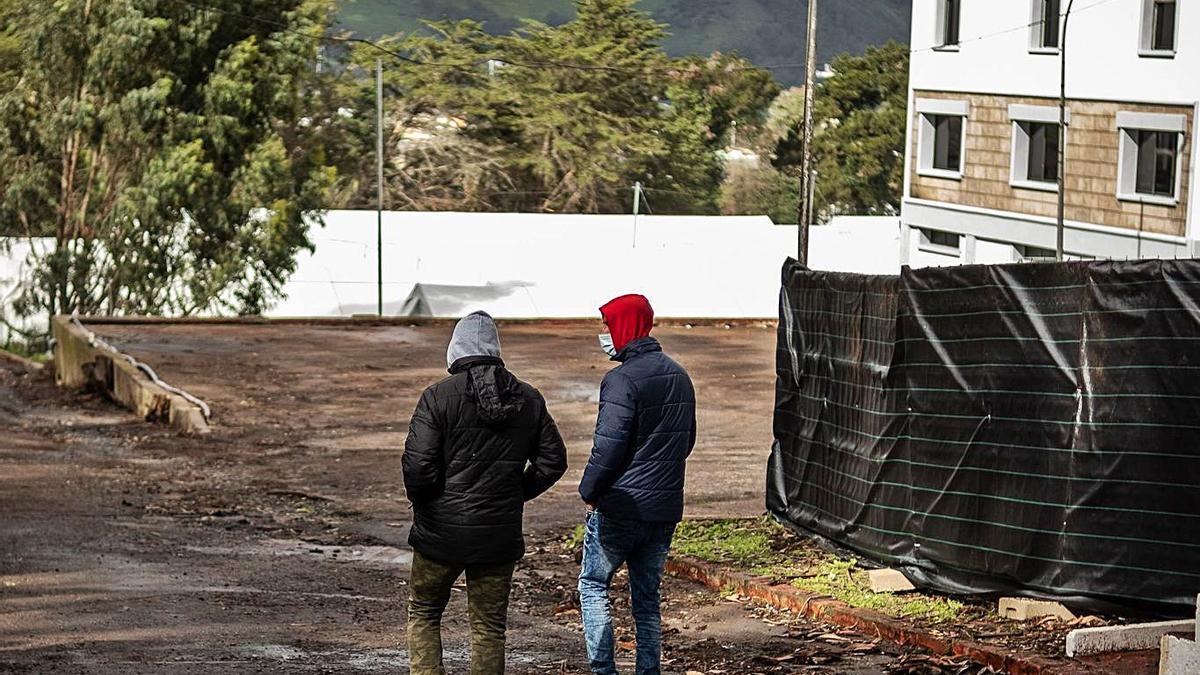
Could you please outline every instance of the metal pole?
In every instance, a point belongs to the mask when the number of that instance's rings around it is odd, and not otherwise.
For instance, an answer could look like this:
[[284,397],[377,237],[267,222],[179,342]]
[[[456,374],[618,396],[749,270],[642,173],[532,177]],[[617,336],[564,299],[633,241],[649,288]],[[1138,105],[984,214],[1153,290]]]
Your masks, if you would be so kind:
[[799,223],[799,232],[796,244],[796,259],[801,265],[808,266],[808,229],[812,222],[809,216],[812,210],[811,200],[813,121],[813,107],[816,101],[817,59],[817,0],[808,0],[808,59],[805,63],[804,80],[804,134],[803,157],[800,163],[800,207],[797,212]]
[[[807,202],[806,227],[811,225],[815,220],[815,210],[816,188],[818,177],[818,172],[814,169],[810,170],[806,196]],[[805,264],[807,265],[808,250],[807,243],[811,239],[806,236]]]
[[1062,34],[1060,40],[1060,71],[1059,130],[1057,180],[1058,190],[1056,260],[1060,262],[1064,260],[1065,204],[1065,150],[1067,139],[1066,100],[1066,65],[1067,43],[1067,29],[1074,1],[1070,0],[1062,24]]
[[633,227],[633,248],[636,248],[638,224],[638,220],[640,213],[640,207],[642,191],[643,187],[641,182],[635,182],[634,190],[633,213],[634,218]]
[[384,312],[383,305],[383,238],[382,234],[383,223],[384,185],[383,180],[384,170],[383,101],[383,70],[382,59],[377,59],[376,70],[377,153],[377,307],[378,315],[382,317]]

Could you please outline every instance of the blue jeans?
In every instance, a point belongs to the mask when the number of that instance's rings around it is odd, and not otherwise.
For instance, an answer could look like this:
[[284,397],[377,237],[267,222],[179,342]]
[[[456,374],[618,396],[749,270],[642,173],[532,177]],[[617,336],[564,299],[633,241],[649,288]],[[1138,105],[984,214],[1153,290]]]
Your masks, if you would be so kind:
[[582,566],[579,581],[581,609],[590,668],[595,675],[616,675],[613,627],[610,613],[609,590],[612,578],[622,564],[628,564],[632,611],[636,627],[636,675],[660,675],[661,641],[660,588],[663,573],[676,525],[672,523],[653,523],[616,519],[593,510],[587,517]]

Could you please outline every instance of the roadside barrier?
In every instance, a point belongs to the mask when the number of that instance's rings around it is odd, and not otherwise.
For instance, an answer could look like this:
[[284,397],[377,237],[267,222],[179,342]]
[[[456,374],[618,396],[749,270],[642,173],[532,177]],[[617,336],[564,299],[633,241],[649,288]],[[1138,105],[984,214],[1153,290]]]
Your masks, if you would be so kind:
[[811,272],[790,259],[783,269],[777,361],[777,399],[767,493],[768,507],[779,519],[903,571],[913,582],[947,592],[1020,593],[1094,606],[1133,606],[1170,613],[1193,607],[1200,584],[1200,261],[1101,262],[907,269],[898,277]]

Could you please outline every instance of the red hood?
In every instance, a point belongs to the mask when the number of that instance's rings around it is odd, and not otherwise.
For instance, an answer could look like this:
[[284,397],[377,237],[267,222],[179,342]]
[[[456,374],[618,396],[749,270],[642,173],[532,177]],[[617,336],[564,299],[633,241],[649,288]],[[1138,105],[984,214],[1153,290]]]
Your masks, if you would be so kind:
[[614,347],[619,351],[633,341],[648,336],[653,328],[654,312],[647,298],[641,295],[633,294],[619,297],[602,306],[600,310],[613,338]]

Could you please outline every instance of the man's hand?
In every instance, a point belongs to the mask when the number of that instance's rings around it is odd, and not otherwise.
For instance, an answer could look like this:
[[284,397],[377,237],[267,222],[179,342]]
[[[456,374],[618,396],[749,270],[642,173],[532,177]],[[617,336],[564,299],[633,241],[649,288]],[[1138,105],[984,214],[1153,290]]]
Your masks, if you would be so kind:
[[596,510],[596,504],[589,502],[585,502],[585,511],[590,514]]

